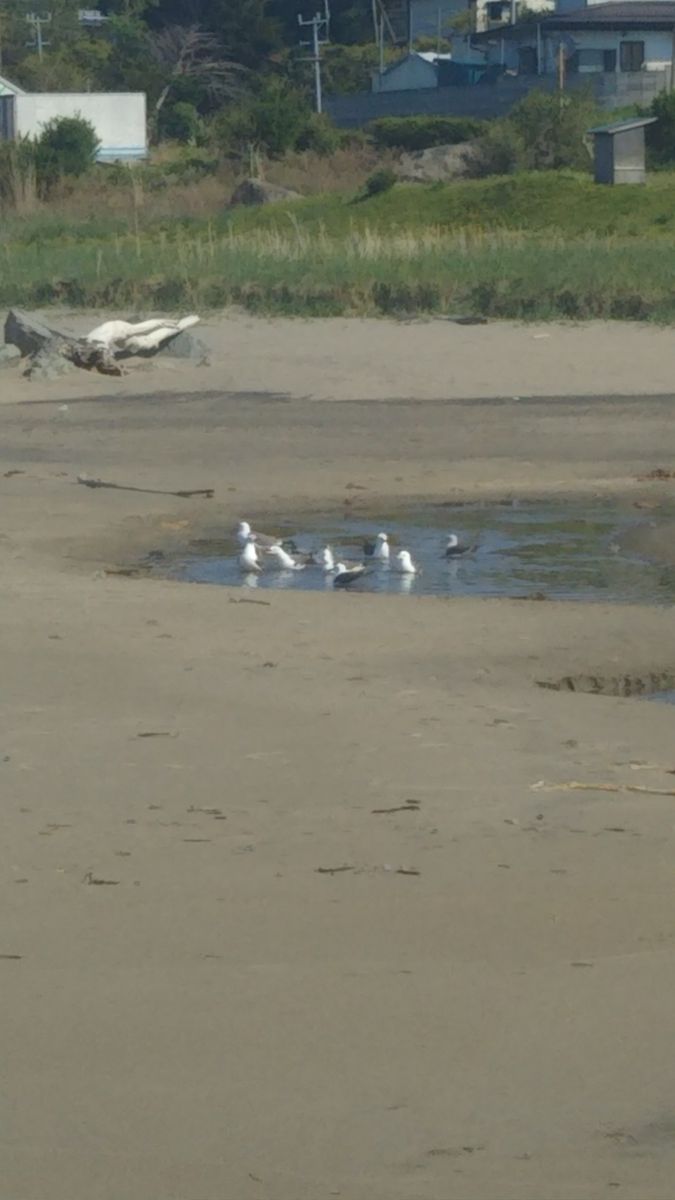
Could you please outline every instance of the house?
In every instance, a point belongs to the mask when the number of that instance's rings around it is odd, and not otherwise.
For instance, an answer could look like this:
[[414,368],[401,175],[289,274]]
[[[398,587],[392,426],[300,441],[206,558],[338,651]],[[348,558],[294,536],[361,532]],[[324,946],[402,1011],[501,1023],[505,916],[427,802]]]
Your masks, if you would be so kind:
[[[411,45],[415,38],[449,36],[459,30],[481,32],[503,24],[514,23],[522,0],[408,0],[408,24]],[[527,11],[553,11],[554,0],[527,0]],[[570,0],[576,8],[578,0]]]
[[610,75],[633,77],[654,72],[654,89],[658,90],[657,85],[671,70],[675,24],[675,2],[671,0],[614,0],[566,9],[567,0],[560,0],[561,6],[555,13],[538,21],[530,20],[501,29],[496,36],[494,30],[478,35],[472,39],[473,48],[484,50],[487,59],[521,75],[557,75],[562,71],[565,81],[584,76],[590,83],[593,76]]
[[422,52],[412,51],[399,60],[393,63],[382,72],[374,74],[372,80],[372,92],[392,92],[420,90],[439,87],[439,71],[442,64],[451,60],[451,55],[431,52]]
[[140,159],[147,157],[146,98],[144,93],[27,93],[1,79],[7,90],[0,89],[0,140],[13,140],[25,137],[37,137],[44,125],[54,118],[80,116],[92,123],[100,144],[97,156],[98,161],[114,161]]
[[100,29],[110,19],[98,9],[78,9],[78,22],[81,27],[92,29]]

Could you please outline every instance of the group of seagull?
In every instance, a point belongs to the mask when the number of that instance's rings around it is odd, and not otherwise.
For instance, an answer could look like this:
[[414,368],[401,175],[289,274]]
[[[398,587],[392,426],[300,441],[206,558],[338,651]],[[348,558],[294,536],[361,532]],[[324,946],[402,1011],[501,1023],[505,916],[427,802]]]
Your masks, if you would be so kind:
[[[379,532],[373,541],[367,541],[364,545],[364,562],[348,562],[336,559],[330,546],[326,545],[317,552],[300,554],[279,538],[252,530],[248,521],[240,521],[235,532],[240,547],[239,566],[245,574],[257,574],[263,569],[259,555],[264,555],[276,567],[283,570],[299,571],[311,566],[319,567],[326,575],[332,575],[334,588],[348,588],[368,573],[369,565],[389,567],[400,575],[411,577],[419,573],[419,568],[414,562],[408,549],[401,549],[392,557],[387,532]],[[456,534],[449,534],[443,557],[453,559],[471,553],[477,548],[475,544],[462,543]]]

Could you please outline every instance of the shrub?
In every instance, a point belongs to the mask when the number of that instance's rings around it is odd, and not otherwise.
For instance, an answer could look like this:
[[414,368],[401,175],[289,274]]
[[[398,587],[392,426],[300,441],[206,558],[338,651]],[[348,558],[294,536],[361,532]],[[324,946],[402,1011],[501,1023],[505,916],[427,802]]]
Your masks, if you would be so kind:
[[395,172],[389,168],[381,168],[372,173],[365,181],[363,192],[363,197],[369,197],[377,195],[392,189],[397,180]]
[[34,209],[37,198],[35,160],[35,145],[28,139],[24,138],[16,141],[0,141],[0,200],[3,206],[20,214],[27,213]]
[[590,170],[591,159],[586,140],[587,130],[600,119],[595,103],[590,95],[582,91],[563,96],[534,89],[513,108],[508,118],[493,121],[478,143],[471,161],[471,174],[479,177],[494,174],[508,174],[518,170],[535,170],[569,168],[580,170]]
[[340,132],[325,114],[311,113],[308,118],[304,128],[299,135],[295,148],[301,151],[310,150],[320,155],[331,155],[342,145],[342,137]]
[[675,161],[675,92],[661,92],[651,103],[649,114],[657,118],[656,124],[646,127],[646,140],[650,158],[655,165],[661,165]]
[[78,178],[87,172],[94,162],[100,144],[92,124],[80,116],[54,118],[46,123],[35,145],[35,162],[39,191],[44,195],[48,194],[62,177]]
[[256,91],[238,105],[227,109],[216,119],[215,128],[216,136],[226,153],[241,154],[252,145],[260,147],[272,156],[279,157],[289,150],[294,149],[310,118],[310,109],[304,94],[281,77],[271,76],[261,81]]
[[487,123],[476,118],[444,116],[415,116],[398,118],[392,117],[378,119],[368,124],[368,131],[377,147],[410,151],[420,150],[439,145],[456,144],[479,137],[487,129]]
[[484,135],[479,139],[468,163],[469,173],[478,178],[491,175],[505,175],[524,168],[526,163],[526,150],[523,139],[512,123],[507,120],[500,120],[492,123]]
[[202,121],[194,104],[186,101],[179,101],[162,109],[160,115],[160,132],[163,137],[185,144],[195,145],[200,138],[202,130]]
[[532,169],[557,169],[563,167],[590,170],[591,158],[586,146],[586,134],[589,128],[602,120],[592,95],[582,90],[562,95],[534,89],[512,109],[508,119],[522,139],[526,149],[528,167]]

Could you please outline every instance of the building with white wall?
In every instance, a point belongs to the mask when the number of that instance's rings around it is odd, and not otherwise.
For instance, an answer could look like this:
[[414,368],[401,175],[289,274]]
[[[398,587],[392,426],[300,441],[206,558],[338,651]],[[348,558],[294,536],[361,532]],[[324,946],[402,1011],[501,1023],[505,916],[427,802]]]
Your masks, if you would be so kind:
[[146,158],[147,153],[146,97],[144,93],[27,93],[17,90],[4,93],[0,92],[0,139],[17,139],[23,137],[37,137],[46,124],[54,118],[79,116],[89,121],[95,129],[100,144],[97,159],[101,161],[120,161]]
[[527,75],[549,75],[557,73],[562,56],[565,76],[601,75],[634,75],[646,72],[664,72],[672,67],[675,24],[675,2],[671,0],[615,0],[601,3],[591,2],[580,8],[577,0],[573,9],[566,9],[567,0],[559,0],[557,12],[538,21],[532,20],[481,34],[471,40],[474,47],[483,51],[488,62],[501,64],[508,70]]

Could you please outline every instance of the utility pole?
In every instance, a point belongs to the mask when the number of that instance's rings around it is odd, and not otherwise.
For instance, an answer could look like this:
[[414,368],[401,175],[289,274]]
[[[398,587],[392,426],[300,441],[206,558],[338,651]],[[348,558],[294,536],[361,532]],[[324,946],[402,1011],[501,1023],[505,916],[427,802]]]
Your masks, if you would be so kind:
[[34,33],[34,40],[26,44],[37,49],[38,57],[41,62],[43,58],[43,46],[51,44],[43,39],[42,26],[50,23],[52,19],[51,12],[43,16],[38,14],[32,13],[27,14],[26,19],[27,23],[33,27]]
[[301,41],[301,45],[307,45],[311,47],[312,53],[306,60],[314,64],[316,112],[320,114],[323,110],[322,95],[321,60],[321,46],[329,42],[330,22],[330,14],[328,0],[324,0],[324,16],[317,12],[312,19],[304,19],[298,13],[298,23],[301,28],[311,28],[311,41]]

